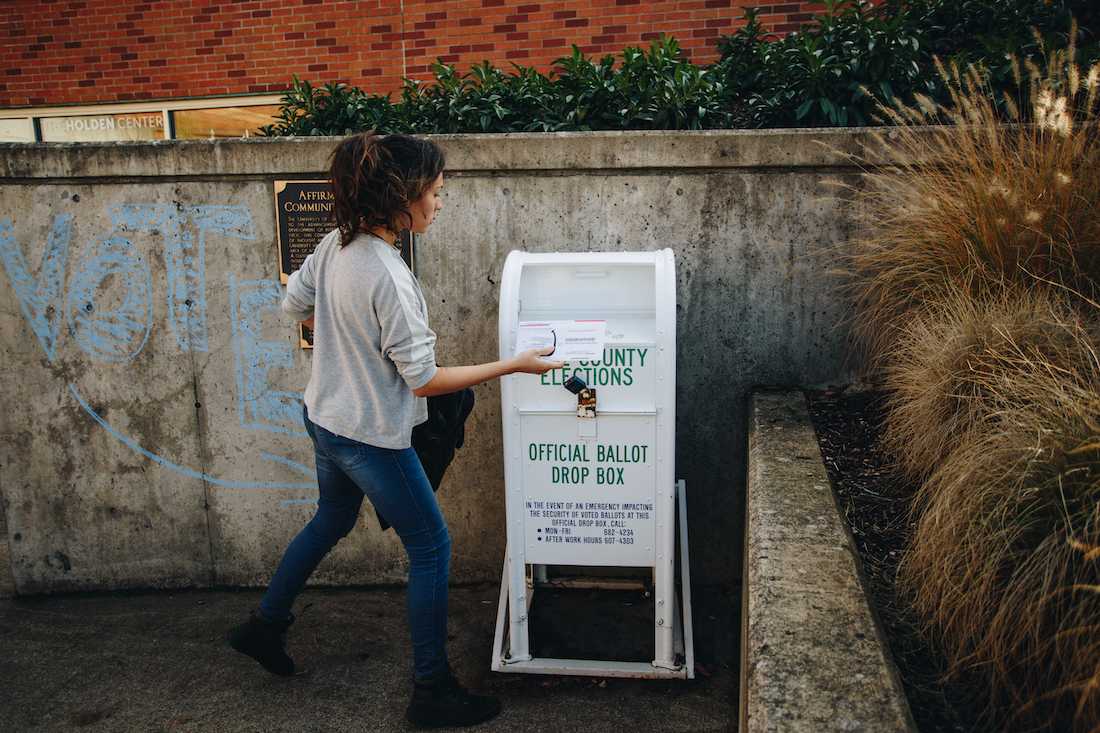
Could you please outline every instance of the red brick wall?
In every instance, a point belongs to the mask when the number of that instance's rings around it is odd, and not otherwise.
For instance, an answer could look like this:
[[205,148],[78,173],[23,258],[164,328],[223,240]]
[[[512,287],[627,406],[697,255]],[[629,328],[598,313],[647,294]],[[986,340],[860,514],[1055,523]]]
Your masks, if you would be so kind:
[[[343,81],[377,93],[398,90],[402,75],[430,80],[430,64],[437,56],[463,70],[484,59],[510,69],[509,61],[546,70],[575,43],[590,55],[617,53],[627,45],[646,45],[661,33],[675,36],[693,62],[707,63],[717,59],[715,40],[742,24],[742,5],[761,5],[768,0],[565,0],[552,3],[527,0],[405,0],[403,14],[400,0],[152,0],[145,2],[110,0],[20,0],[7,4],[0,25],[0,106],[94,103],[283,91],[293,74],[316,82]],[[821,4],[793,1],[763,5],[762,20],[777,33],[797,29]]]

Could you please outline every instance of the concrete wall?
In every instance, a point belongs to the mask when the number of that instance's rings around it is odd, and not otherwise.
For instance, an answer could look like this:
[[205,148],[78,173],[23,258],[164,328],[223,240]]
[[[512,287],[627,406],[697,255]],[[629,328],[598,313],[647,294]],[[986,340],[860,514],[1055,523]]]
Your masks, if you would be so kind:
[[0,598],[11,597],[15,592],[14,580],[11,570],[12,569],[4,509],[3,497],[0,495]]
[[756,393],[750,396],[746,499],[745,555],[741,613],[740,733],[824,733],[830,731],[918,733],[886,638],[869,600],[859,552],[836,501],[803,393]]
[[[287,542],[311,515],[312,456],[300,424],[299,395],[308,378],[310,354],[295,348],[295,328],[280,316],[272,180],[321,174],[332,139],[255,140],[54,146],[0,146],[0,352],[5,368],[0,387],[0,486],[12,576],[18,593],[110,588],[265,584]],[[449,156],[444,213],[418,245],[417,264],[439,340],[440,363],[457,364],[495,359],[499,276],[507,251],[635,250],[670,247],[676,252],[678,284],[678,474],[687,480],[695,582],[729,582],[740,574],[747,392],[754,385],[806,385],[847,381],[842,307],[829,274],[828,248],[844,240],[853,225],[850,207],[823,181],[858,179],[843,153],[858,146],[863,133],[802,131],[721,133],[619,133],[437,137]],[[478,406],[440,497],[454,537],[454,581],[497,580],[505,542],[498,386],[477,387]],[[314,580],[330,584],[400,582],[405,572],[403,553],[392,532],[381,533],[367,507],[359,528],[323,563]]]

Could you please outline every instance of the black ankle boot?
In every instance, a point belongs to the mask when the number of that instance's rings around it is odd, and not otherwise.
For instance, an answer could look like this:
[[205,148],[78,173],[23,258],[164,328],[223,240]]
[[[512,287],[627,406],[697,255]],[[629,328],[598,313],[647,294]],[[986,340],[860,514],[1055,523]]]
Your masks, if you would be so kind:
[[227,636],[227,641],[233,649],[254,659],[269,672],[282,676],[293,676],[295,667],[293,660],[285,653],[285,633],[294,620],[294,616],[285,621],[275,621],[266,619],[257,611],[252,611],[248,621],[231,629]]
[[430,679],[415,681],[412,699],[406,713],[407,720],[416,727],[429,728],[469,726],[486,721],[496,716],[501,710],[501,702],[494,697],[471,694],[458,683],[449,669]]

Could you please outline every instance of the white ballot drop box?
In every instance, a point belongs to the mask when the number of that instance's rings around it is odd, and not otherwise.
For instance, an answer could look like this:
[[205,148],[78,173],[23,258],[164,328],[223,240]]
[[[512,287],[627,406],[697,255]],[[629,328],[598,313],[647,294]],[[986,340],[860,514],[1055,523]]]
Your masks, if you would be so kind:
[[[491,669],[498,671],[656,678],[690,678],[694,676],[684,484],[675,475],[676,283],[673,252],[666,249],[653,252],[509,253],[502,272],[499,314],[500,357],[509,358],[520,346],[547,343],[575,356],[562,367],[540,375],[516,374],[503,377],[501,385],[507,528],[507,543]],[[652,588],[654,653],[651,663],[604,660],[536,658],[530,648],[530,618],[540,585],[549,583],[547,567],[579,566],[586,569],[585,587],[622,587],[622,575],[601,579],[595,568],[638,568]]]

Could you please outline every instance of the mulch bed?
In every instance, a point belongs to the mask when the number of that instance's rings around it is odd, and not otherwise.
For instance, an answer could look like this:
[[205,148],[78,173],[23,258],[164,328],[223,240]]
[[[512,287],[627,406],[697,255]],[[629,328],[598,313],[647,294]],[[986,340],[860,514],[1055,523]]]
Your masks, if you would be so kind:
[[915,488],[891,466],[878,444],[883,408],[883,393],[873,392],[850,393],[827,391],[808,393],[809,410],[818,436],[820,448],[839,505],[848,522],[862,560],[865,588],[887,639],[916,723],[922,733],[959,732],[984,732],[991,729],[977,718],[981,706],[972,687],[957,683],[945,685],[940,682],[946,662],[920,634],[914,612],[897,597],[895,582],[898,565],[912,529],[907,514],[908,501]]

